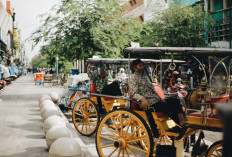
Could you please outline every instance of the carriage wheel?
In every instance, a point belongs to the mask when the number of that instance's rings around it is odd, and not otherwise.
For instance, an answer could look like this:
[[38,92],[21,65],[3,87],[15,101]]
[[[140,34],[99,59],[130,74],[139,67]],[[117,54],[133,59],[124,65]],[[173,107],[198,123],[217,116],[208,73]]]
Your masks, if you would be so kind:
[[77,131],[81,134],[86,136],[90,136],[91,135],[95,132],[98,125],[100,119],[99,114],[97,107],[93,101],[89,99],[85,98],[81,99],[79,99],[74,106],[72,115],[74,125]]
[[[135,112],[124,109],[119,109],[117,110],[111,111],[108,113],[106,115],[102,120],[97,130],[96,143],[97,151],[99,155],[99,156],[103,157],[104,156],[123,156],[121,157],[138,156],[151,157],[153,153],[153,149],[149,149],[154,147],[153,146],[153,141],[151,133],[149,128],[143,118]],[[147,143],[147,149],[141,149],[141,148],[137,143],[142,140]],[[145,134],[139,137],[135,135],[139,129],[140,130]],[[136,130],[132,131],[131,127],[134,125],[138,126]]]
[[[157,145],[172,145],[172,140],[169,136],[163,135],[164,136],[160,136],[157,138],[153,137],[154,145],[154,149],[153,153],[156,153],[156,149]],[[148,144],[149,144],[148,142],[144,140],[142,140],[138,141],[138,142],[143,149],[148,150]],[[137,138],[140,138],[145,135],[145,132],[143,130],[139,129],[136,133]],[[137,127],[138,126],[134,126],[132,130],[135,130]],[[153,157],[156,155],[154,154],[153,154]]]
[[205,157],[222,157],[222,148],[223,150],[222,145],[223,141],[218,141],[214,143],[213,143],[208,149],[206,153]]

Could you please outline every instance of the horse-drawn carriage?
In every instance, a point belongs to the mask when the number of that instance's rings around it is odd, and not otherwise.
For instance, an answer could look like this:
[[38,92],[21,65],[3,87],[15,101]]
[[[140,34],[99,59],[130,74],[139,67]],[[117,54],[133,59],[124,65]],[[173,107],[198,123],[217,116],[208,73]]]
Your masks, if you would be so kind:
[[[167,145],[171,146],[181,141],[188,142],[187,138],[194,135],[198,132],[201,132],[199,138],[203,138],[203,130],[223,131],[223,126],[221,121],[217,116],[215,104],[219,102],[229,101],[230,78],[230,65],[232,54],[232,50],[225,49],[203,48],[198,48],[156,47],[151,47],[149,48],[126,48],[124,51],[130,63],[131,58],[157,58],[162,59],[166,57],[174,58],[176,56],[184,58],[187,57],[192,57],[197,63],[204,76],[200,78],[195,87],[191,88],[188,93],[190,93],[186,99],[188,106],[186,113],[187,122],[186,126],[189,128],[183,133],[176,129],[175,128],[181,127],[168,117],[160,113],[152,112],[152,114],[158,129],[159,137],[156,137],[152,126],[148,120],[146,112],[133,108],[133,101],[130,101],[129,109],[116,109],[109,112],[102,118],[96,132],[96,145],[99,156],[158,156],[162,149],[155,149],[158,148],[162,148],[162,145]],[[222,142],[218,141],[213,144],[206,150],[205,146],[205,156],[221,156],[222,152]],[[192,156],[198,156],[201,149],[196,149]],[[160,84],[162,81],[163,76],[162,68],[160,70]],[[225,72],[225,75],[216,75],[216,71]],[[165,148],[171,152],[174,148],[166,146]],[[81,108],[89,111],[88,107],[84,106]],[[199,140],[193,143],[195,145],[199,145]],[[97,110],[92,114],[96,115]],[[159,65],[162,67],[162,61]],[[218,87],[219,81],[222,81]],[[190,82],[194,80],[190,78]]]
[[[97,126],[99,125],[100,119],[106,113],[114,109],[121,108],[129,108],[128,103],[129,105],[128,90],[128,77],[124,77],[124,79],[118,78],[113,78],[108,74],[114,72],[118,73],[121,68],[128,70],[128,66],[129,62],[128,59],[120,59],[98,58],[88,58],[87,62],[93,70],[90,75],[94,73],[99,73],[99,68],[103,69],[104,73],[105,71],[109,77],[108,81],[110,85],[105,88],[109,90],[104,90],[100,93],[96,93],[96,86],[90,81],[90,91],[81,89],[71,89],[75,92],[72,93],[85,93],[85,97],[78,100],[73,103],[73,117],[73,121],[74,125],[79,133],[83,135],[89,136],[93,134],[96,130]],[[150,59],[142,59],[145,64],[157,70],[158,65],[159,67],[160,60]],[[184,62],[182,61],[172,60],[172,62],[179,63]],[[165,63],[171,62],[171,60],[164,60]],[[153,72],[151,69],[151,75]]]

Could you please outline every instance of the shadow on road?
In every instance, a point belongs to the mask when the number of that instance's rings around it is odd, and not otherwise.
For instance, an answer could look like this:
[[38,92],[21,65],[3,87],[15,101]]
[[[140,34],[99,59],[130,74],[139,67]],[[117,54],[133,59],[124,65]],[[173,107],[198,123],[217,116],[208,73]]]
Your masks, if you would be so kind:
[[36,124],[35,126],[35,123],[26,123],[28,124],[16,125],[11,125],[8,127],[19,129],[28,131],[33,132],[39,133],[43,132],[43,128],[42,124]]
[[19,153],[12,155],[6,157],[48,157],[48,148],[46,147],[31,147],[24,149],[27,151],[25,152]]
[[39,96],[38,94],[26,94],[18,95],[14,94],[10,95],[4,95],[6,94],[2,95],[1,94],[1,99],[4,101],[16,101],[14,100],[21,101],[27,101],[31,100],[29,101],[34,100],[34,101],[36,100],[40,97]]

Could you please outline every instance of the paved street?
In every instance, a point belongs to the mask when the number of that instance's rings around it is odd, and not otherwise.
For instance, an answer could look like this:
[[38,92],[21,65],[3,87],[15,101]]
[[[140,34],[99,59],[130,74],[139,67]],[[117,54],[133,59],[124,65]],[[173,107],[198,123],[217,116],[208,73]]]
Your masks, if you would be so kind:
[[0,156],[21,157],[36,157],[34,156],[43,157],[47,157],[48,155],[47,147],[43,131],[42,122],[39,109],[38,102],[39,97],[44,94],[54,91],[58,92],[62,92],[62,88],[58,88],[45,86],[34,85],[33,74],[29,74],[19,78],[10,85],[5,88],[1,95],[0,112]]

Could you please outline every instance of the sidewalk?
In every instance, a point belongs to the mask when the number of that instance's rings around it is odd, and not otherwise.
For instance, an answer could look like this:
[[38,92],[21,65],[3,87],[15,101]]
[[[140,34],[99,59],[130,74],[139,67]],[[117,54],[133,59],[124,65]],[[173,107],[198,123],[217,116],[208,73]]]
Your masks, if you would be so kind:
[[46,140],[43,131],[43,125],[38,103],[38,100],[41,95],[49,93],[53,91],[61,93],[63,90],[62,88],[52,87],[45,87],[34,84],[34,77],[32,74],[28,74],[19,78],[10,85],[6,87],[0,96],[0,156],[19,157],[48,157],[48,149],[46,144]]

